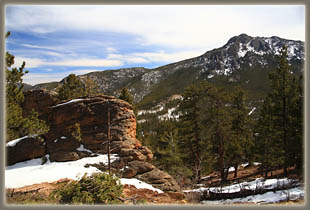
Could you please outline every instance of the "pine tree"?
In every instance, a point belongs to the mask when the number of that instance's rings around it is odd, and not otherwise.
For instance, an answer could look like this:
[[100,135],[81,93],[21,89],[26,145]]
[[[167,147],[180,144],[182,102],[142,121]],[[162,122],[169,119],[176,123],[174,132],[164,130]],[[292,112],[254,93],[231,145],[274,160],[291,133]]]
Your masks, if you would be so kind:
[[179,137],[178,130],[172,122],[168,121],[165,121],[161,123],[164,129],[163,133],[159,135],[159,138],[156,150],[154,153],[158,157],[158,161],[161,166],[172,175],[177,175],[181,170],[182,162],[178,145],[178,141]]
[[286,176],[288,172],[287,169],[292,164],[289,157],[292,150],[290,150],[290,146],[293,145],[296,140],[295,136],[293,136],[290,127],[290,125],[295,123],[294,108],[297,104],[298,98],[298,88],[295,77],[292,72],[287,59],[287,48],[284,46],[282,50],[280,58],[278,67],[274,73],[270,74],[271,84],[271,88],[272,90],[268,97],[272,98],[271,99],[272,103],[274,103],[273,116],[274,116],[273,125],[275,128],[277,137],[282,140],[282,148],[284,152],[284,160],[283,167],[284,173]]
[[227,93],[223,88],[219,88],[210,93],[207,98],[208,102],[203,104],[206,108],[204,112],[205,120],[205,126],[208,126],[209,133],[210,143],[212,147],[212,151],[211,155],[213,156],[215,160],[214,169],[219,170],[221,175],[221,182],[226,182],[230,166],[232,166],[233,162],[233,157],[236,156],[232,145],[232,126],[231,103],[231,99]]
[[203,106],[201,106],[201,101],[205,94],[212,90],[212,86],[206,82],[196,85],[189,86],[185,91],[183,95],[183,99],[179,107],[179,111],[183,114],[180,117],[180,131],[181,137],[179,141],[180,148],[181,148],[184,155],[183,159],[191,168],[196,182],[199,183],[201,179],[201,174],[203,170],[203,165],[206,160],[208,149],[207,142],[203,136],[202,137],[202,132],[204,128],[200,115],[201,115]]
[[119,99],[121,99],[127,101],[128,103],[133,105],[133,97],[132,95],[127,88],[122,88],[121,93],[119,97]]
[[59,89],[58,92],[58,96],[60,100],[67,100],[76,98],[84,96],[87,94],[84,88],[84,86],[80,79],[74,74],[70,74],[65,80],[63,84]]
[[249,115],[249,111],[246,105],[246,100],[245,91],[241,87],[237,87],[235,92],[232,97],[232,105],[231,109],[232,113],[232,129],[231,148],[234,155],[232,157],[232,163],[235,169],[235,174],[233,175],[237,178],[238,166],[242,161],[249,161],[251,155],[250,152],[253,145],[253,141],[251,127],[251,121]]
[[[263,144],[265,148],[271,146],[275,148],[272,152],[277,154],[265,154],[266,156],[277,157],[268,159],[276,162],[274,163],[265,163],[266,166],[278,164],[282,165],[285,176],[288,174],[288,167],[297,164],[301,164],[296,162],[302,160],[297,156],[301,153],[302,143],[302,95],[297,80],[293,74],[293,73],[287,59],[287,48],[284,46],[281,52],[277,69],[270,74],[271,90],[265,101],[261,116],[261,127],[259,135],[260,136],[260,144]],[[269,138],[267,139],[261,139],[263,138]],[[270,145],[269,141],[272,141]]]
[[[26,62],[25,64],[24,60],[20,68],[12,67],[14,64],[14,56],[8,52],[6,52],[6,64],[5,68],[6,76],[6,123],[7,128],[6,137],[6,142],[26,135],[38,135],[43,134],[47,132],[49,128],[44,121],[38,119],[38,114],[33,111],[28,117],[23,117],[21,105],[24,102],[23,87],[24,89],[22,77],[29,72],[25,68]],[[6,35],[6,39],[10,35],[9,31]]]
[[273,169],[283,164],[283,158],[284,152],[282,149],[282,141],[273,134],[277,132],[273,126],[274,116],[274,110],[273,105],[270,98],[268,96],[264,101],[264,102],[260,111],[260,116],[257,122],[256,130],[257,134],[255,138],[255,143],[257,158],[258,161],[261,162],[261,168],[264,172],[266,177],[268,176],[268,172]]
[[85,96],[93,96],[97,95],[100,91],[99,90],[99,86],[89,77],[87,77],[84,82],[85,94]]

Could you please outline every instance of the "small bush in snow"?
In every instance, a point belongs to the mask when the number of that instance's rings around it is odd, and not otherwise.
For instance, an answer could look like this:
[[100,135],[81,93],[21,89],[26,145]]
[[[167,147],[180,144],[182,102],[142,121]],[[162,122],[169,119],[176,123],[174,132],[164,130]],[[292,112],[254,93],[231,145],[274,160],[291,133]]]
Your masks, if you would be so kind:
[[122,194],[122,186],[119,181],[117,177],[113,176],[103,173],[97,173],[90,176],[85,175],[79,180],[70,182],[61,186],[56,190],[55,190],[53,194],[54,198],[58,199],[60,203],[65,204],[116,204],[121,203],[120,199],[119,199]]

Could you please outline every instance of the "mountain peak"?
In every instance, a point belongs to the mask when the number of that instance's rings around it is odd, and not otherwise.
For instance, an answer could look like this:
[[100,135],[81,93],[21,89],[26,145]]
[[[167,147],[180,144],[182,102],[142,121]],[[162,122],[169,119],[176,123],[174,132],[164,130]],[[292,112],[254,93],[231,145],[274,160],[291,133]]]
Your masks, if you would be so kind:
[[235,36],[230,39],[229,40],[227,43],[227,44],[236,43],[245,43],[254,38],[244,33],[242,34],[241,34],[237,36]]

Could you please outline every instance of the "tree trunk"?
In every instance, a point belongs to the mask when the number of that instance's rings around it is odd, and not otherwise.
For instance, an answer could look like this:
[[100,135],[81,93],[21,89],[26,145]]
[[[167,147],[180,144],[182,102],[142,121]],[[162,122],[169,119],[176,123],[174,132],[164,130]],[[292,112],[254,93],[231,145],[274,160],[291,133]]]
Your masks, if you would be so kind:
[[282,95],[283,93],[282,98],[282,123],[283,135],[283,139],[284,163],[283,167],[284,175],[285,176],[289,175],[288,174],[287,172],[288,162],[288,155],[289,155],[288,151],[287,126],[287,107],[285,91],[286,84],[286,80],[285,73],[283,73],[283,78]]
[[238,166],[238,164],[235,164],[234,168],[235,168],[234,174],[234,178],[238,177],[237,176]]
[[110,114],[109,105],[109,101],[108,103],[108,117],[107,124],[108,128],[107,130],[108,146],[108,170],[110,176],[111,173],[111,168],[110,153]]

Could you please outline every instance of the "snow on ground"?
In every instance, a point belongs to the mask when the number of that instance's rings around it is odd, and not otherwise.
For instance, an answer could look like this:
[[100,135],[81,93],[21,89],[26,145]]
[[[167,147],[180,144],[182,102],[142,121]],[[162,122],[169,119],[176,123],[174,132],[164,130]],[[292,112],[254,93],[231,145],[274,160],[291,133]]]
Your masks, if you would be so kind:
[[[88,157],[74,161],[62,162],[52,162],[48,159],[46,163],[42,165],[42,159],[40,158],[30,160],[18,163],[11,166],[7,166],[5,172],[5,188],[15,188],[22,187],[28,185],[36,184],[44,182],[51,182],[56,181],[63,178],[75,179],[76,180],[82,177],[85,173],[90,174],[97,172],[101,172],[97,168],[90,166],[87,168],[84,167],[85,164],[91,164],[103,162],[103,163],[107,163],[108,160],[107,155],[99,155],[95,157]],[[111,162],[119,158],[115,154],[111,154]],[[46,157],[49,158],[48,154]]]
[[161,111],[165,108],[163,106],[159,106],[159,107],[152,110],[142,110],[138,111],[137,115],[140,116],[138,115],[149,114],[153,114]]
[[134,178],[130,179],[125,178],[121,178],[120,180],[122,185],[128,184],[129,185],[133,185],[138,189],[144,188],[145,189],[149,189],[155,191],[159,193],[163,193],[164,192],[159,189],[155,188],[151,185]]
[[[95,157],[86,157],[75,161],[61,162],[51,162],[49,159],[49,155],[46,155],[47,161],[46,163],[42,165],[42,160],[43,159],[39,158],[18,163],[11,166],[7,166],[5,170],[5,188],[17,188],[29,185],[42,183],[43,182],[53,182],[63,178],[66,178],[76,180],[82,177],[85,173],[89,175],[93,173],[102,172],[95,167],[91,166],[86,168],[84,165],[89,164],[101,163],[108,164],[108,159],[107,155],[101,154]],[[155,188],[151,185],[141,181],[137,179],[128,179],[122,178],[120,180],[121,184],[127,184],[134,185],[137,189],[144,188],[148,189],[161,193],[163,192],[159,189]],[[87,149],[82,145],[76,150],[82,151],[86,151],[91,153],[93,152]],[[119,158],[116,154],[111,154],[111,163]]]
[[169,109],[168,108],[168,112],[166,114],[158,116],[158,119],[163,120],[174,119],[178,119],[179,117],[179,115],[177,114],[172,113],[176,110],[176,107],[174,107]]
[[185,190],[184,192],[201,192],[207,191],[220,193],[235,193],[241,191],[242,189],[246,189],[253,190],[260,188],[261,189],[271,189],[282,186],[290,184],[294,181],[286,178],[278,179],[269,179],[257,178],[253,181],[249,182],[244,182],[231,185],[222,187],[212,187],[208,188],[204,187],[201,187],[197,189],[189,190]]
[[202,204],[215,205],[220,204],[224,204],[241,203],[239,202],[246,203],[259,203],[257,204],[264,203],[277,203],[281,201],[291,200],[295,200],[304,198],[304,190],[300,187],[297,187],[286,190],[281,190],[273,192],[268,192],[263,194],[259,194],[242,198],[228,199],[209,201],[208,200],[202,201]]
[[[295,200],[299,199],[304,198],[304,191],[303,187],[299,186],[293,186],[292,184],[292,188],[285,190],[280,190],[272,192],[267,192],[263,194],[259,194],[251,196],[240,198],[230,199],[216,200],[212,201],[208,200],[202,201],[203,204],[225,204],[238,203],[242,202],[245,203],[276,203],[281,201],[290,200]],[[276,179],[268,179],[258,178],[253,181],[249,182],[244,182],[227,186],[221,187],[212,187],[208,188],[204,187],[201,187],[197,189],[190,190],[186,190],[183,192],[198,192],[202,193],[206,191],[217,193],[234,193],[238,192],[243,189],[253,190],[258,189],[275,189],[275,188],[291,184],[297,180],[291,180],[286,178]]]

